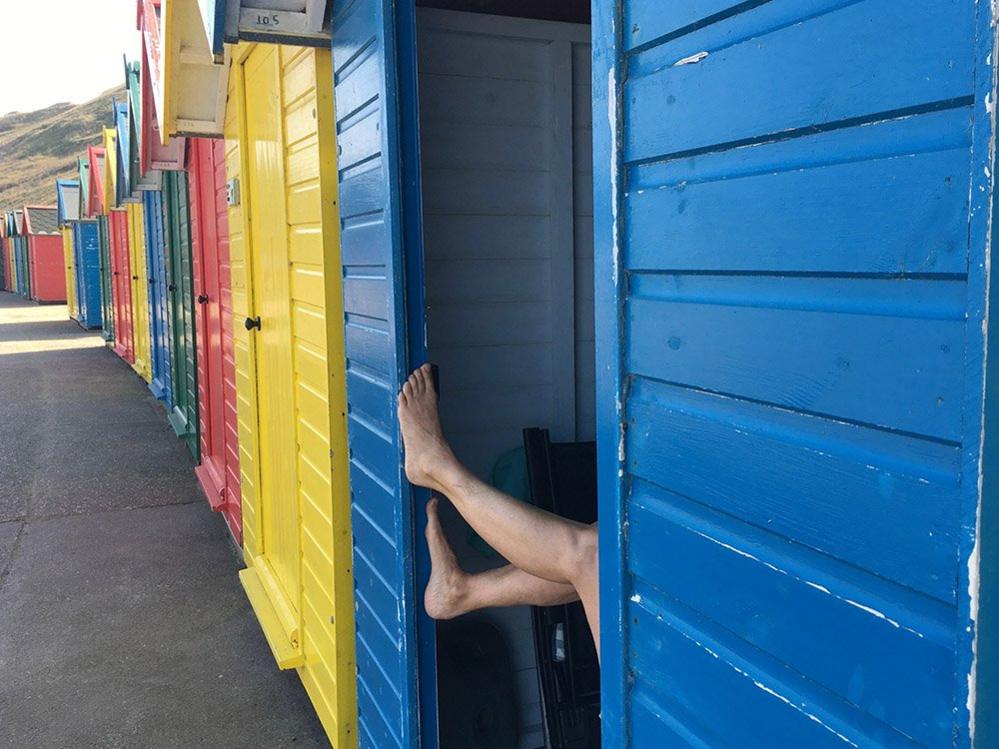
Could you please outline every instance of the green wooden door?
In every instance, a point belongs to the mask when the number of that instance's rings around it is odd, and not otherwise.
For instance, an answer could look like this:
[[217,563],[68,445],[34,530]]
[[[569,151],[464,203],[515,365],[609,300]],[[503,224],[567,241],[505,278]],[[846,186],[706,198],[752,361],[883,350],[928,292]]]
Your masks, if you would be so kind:
[[167,265],[168,324],[171,359],[173,410],[168,418],[177,435],[185,440],[194,458],[198,460],[198,415],[194,297],[187,176],[185,172],[164,172],[163,191],[164,219]]
[[107,217],[102,215],[97,220],[99,244],[99,271],[102,313],[102,337],[107,341],[114,341],[114,313],[111,289],[111,276],[108,225]]
[[22,270],[25,281],[24,289],[25,297],[29,300],[33,298],[33,282],[30,265],[29,244],[27,236],[22,236],[18,238],[22,248],[21,257]]

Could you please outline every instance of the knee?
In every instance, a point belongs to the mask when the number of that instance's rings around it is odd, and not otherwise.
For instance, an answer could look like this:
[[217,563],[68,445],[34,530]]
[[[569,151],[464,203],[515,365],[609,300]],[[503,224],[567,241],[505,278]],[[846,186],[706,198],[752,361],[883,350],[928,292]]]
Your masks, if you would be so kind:
[[598,567],[598,535],[596,526],[583,526],[574,530],[571,545],[571,552],[568,560],[570,580],[591,579],[596,576]]

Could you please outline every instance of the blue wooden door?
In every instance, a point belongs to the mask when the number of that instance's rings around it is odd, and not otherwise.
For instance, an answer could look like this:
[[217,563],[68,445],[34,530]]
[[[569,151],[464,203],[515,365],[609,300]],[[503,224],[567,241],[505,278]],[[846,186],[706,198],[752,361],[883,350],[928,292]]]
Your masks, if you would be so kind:
[[991,209],[994,82],[990,5],[966,0],[752,2],[621,0],[594,4],[595,220],[604,726],[606,746],[969,746],[974,718],[973,642],[979,589],[976,520],[981,498],[987,226]]
[[336,1],[333,8],[333,54],[337,127],[349,434],[356,608],[357,668],[360,743],[362,747],[404,747],[436,745],[435,629],[419,603],[428,565],[422,531],[425,493],[413,489],[405,480],[396,414],[396,394],[411,369],[422,362],[425,350],[416,110],[415,23],[411,4],[379,0]]
[[77,300],[80,310],[80,322],[87,329],[101,328],[102,323],[101,281],[100,276],[100,249],[97,223],[93,221],[74,222],[74,234],[75,270],[77,281]]
[[151,377],[150,388],[156,397],[165,401],[172,408],[170,349],[167,310],[168,305],[162,195],[161,191],[143,191],[143,195],[148,278],[149,286],[151,342]]
[[[87,323],[87,315],[88,309],[86,295],[86,273],[82,263],[86,253],[82,245],[84,240],[80,222],[75,222],[70,225],[73,236],[73,247],[74,263],[73,270],[76,293],[75,301],[76,307],[76,320],[85,328],[89,327]],[[95,236],[95,247],[96,245],[96,234]]]

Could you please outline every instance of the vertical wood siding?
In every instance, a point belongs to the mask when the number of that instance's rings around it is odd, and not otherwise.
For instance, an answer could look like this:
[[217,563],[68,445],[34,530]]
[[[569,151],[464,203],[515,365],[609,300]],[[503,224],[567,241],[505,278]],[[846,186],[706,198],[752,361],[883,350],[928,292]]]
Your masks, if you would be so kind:
[[[342,304],[340,289],[332,89],[329,52],[281,45],[278,49],[278,97],[284,180],[287,252],[291,363],[294,383],[295,444],[281,447],[293,451],[298,490],[299,591],[294,602],[300,623],[301,679],[334,746],[356,745],[356,701],[354,679],[354,640],[343,362]],[[269,458],[259,453],[255,337],[247,333],[241,322],[269,306],[263,290],[253,288],[251,218],[246,215],[252,191],[266,186],[252,184],[242,144],[246,142],[242,65],[235,63],[230,78],[230,104],[226,120],[226,161],[229,179],[241,179],[241,205],[229,207],[229,253],[232,283],[233,340],[245,556],[249,565],[268,552],[269,539],[261,536],[266,502],[289,500],[261,495],[258,462]],[[255,53],[252,48],[241,48],[233,58],[242,61]]]

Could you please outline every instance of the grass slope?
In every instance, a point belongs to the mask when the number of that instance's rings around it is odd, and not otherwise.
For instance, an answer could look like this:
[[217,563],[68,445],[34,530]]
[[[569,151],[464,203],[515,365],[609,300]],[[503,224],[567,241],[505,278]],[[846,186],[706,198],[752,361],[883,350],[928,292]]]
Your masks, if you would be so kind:
[[77,176],[77,158],[85,152],[87,145],[98,144],[102,141],[102,128],[112,124],[112,97],[123,101],[125,88],[109,90],[89,102],[78,105],[61,103],[30,113],[15,112],[0,117],[0,212],[32,204],[54,205],[56,201],[54,181],[58,178],[72,178]]

